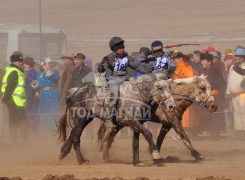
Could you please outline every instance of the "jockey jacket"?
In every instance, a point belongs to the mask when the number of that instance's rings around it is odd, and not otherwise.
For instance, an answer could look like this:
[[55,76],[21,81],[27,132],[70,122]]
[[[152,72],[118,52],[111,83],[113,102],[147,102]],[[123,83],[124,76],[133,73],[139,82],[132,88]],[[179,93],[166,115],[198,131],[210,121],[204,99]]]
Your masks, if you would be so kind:
[[106,76],[106,79],[109,80],[111,76],[122,77],[126,80],[128,78],[128,74],[131,69],[131,68],[144,74],[149,73],[153,70],[151,69],[153,68],[142,65],[141,62],[137,61],[131,57],[125,52],[123,55],[119,55],[114,52],[110,53],[112,54],[107,55],[109,59],[109,63],[107,64],[103,64],[101,63],[100,62],[98,70],[100,74],[101,73],[105,72]]
[[153,54],[147,56],[146,59],[141,61],[143,63],[150,69],[154,69],[152,71],[153,74],[160,73],[164,74],[163,75],[163,76],[167,76],[170,73],[172,73],[171,70],[172,72],[175,68],[175,63],[174,65],[173,61],[167,53],[162,53],[162,55],[157,57]]

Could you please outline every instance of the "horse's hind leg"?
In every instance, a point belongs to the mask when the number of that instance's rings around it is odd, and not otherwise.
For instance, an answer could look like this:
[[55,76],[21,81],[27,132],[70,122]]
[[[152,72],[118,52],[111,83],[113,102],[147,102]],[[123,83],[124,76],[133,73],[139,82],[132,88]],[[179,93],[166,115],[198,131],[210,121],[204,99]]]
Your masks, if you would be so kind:
[[196,150],[194,148],[192,145],[190,140],[186,134],[182,126],[180,121],[176,118],[175,119],[172,124],[173,127],[176,132],[182,140],[185,146],[189,149],[190,149],[191,153],[191,155],[197,160],[201,160],[205,158]]
[[71,137],[72,133],[71,132],[71,134],[65,143],[63,145],[61,148],[60,154],[59,157],[60,160],[64,158],[68,153],[69,155],[70,150],[71,152],[72,144],[72,135]]
[[92,120],[92,119],[87,120],[89,119],[84,118],[83,120],[79,122],[73,130],[74,130],[73,133],[72,139],[73,147],[75,151],[79,165],[83,164],[84,162],[88,162],[88,160],[84,158],[81,152],[80,147],[80,138],[84,129]]
[[133,165],[135,166],[139,166],[137,167],[142,166],[144,166],[143,161],[142,163],[139,159],[139,137],[140,133],[136,132],[134,132],[133,135]]
[[110,161],[109,150],[110,149],[115,137],[119,131],[124,127],[122,126],[117,126],[108,134],[108,138],[107,136],[106,139],[105,145],[103,149],[103,159],[105,162],[109,162]]

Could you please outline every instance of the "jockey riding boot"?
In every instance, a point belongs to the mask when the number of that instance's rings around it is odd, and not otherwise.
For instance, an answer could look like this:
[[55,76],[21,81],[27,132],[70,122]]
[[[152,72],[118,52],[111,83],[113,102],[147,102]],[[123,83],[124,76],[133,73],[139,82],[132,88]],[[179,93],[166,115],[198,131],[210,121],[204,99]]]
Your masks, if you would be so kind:
[[105,122],[105,126],[108,128],[110,128],[114,127],[113,120],[114,115],[115,117],[115,106],[109,106],[109,111],[106,118]]

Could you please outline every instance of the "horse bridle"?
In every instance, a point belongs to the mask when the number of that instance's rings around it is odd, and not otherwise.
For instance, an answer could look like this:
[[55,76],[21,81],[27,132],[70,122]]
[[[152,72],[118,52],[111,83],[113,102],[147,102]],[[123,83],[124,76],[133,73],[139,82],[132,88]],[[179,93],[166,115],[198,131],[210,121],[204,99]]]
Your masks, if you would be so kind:
[[206,100],[203,102],[199,102],[195,100],[195,99],[190,97],[186,95],[179,94],[173,93],[170,94],[175,95],[186,97],[184,98],[180,98],[176,100],[178,101],[183,100],[194,103],[195,104],[202,108],[207,109],[209,108],[207,106],[206,103],[211,96],[214,96],[212,95],[208,96]]

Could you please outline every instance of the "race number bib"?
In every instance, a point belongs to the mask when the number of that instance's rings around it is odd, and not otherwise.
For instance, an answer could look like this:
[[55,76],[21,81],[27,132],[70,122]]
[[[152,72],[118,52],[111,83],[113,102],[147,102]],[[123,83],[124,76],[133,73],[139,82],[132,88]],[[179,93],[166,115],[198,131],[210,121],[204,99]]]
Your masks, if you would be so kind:
[[128,64],[128,58],[126,57],[122,58],[123,59],[119,58],[116,58],[115,60],[115,64],[114,71],[122,71],[126,69]]
[[162,70],[163,68],[167,68],[167,58],[165,57],[158,57],[157,60],[156,67],[158,70]]

